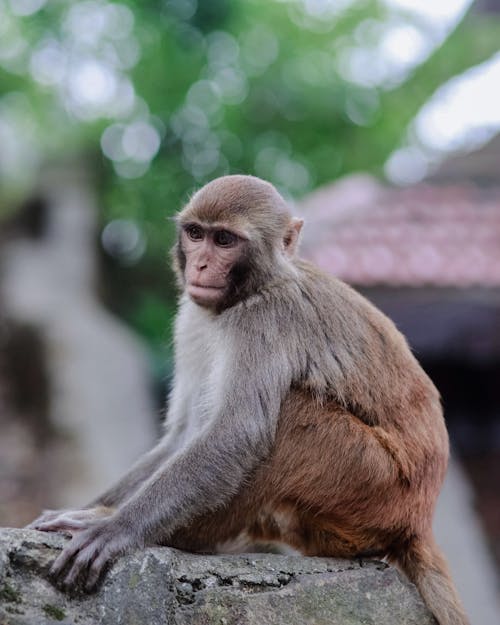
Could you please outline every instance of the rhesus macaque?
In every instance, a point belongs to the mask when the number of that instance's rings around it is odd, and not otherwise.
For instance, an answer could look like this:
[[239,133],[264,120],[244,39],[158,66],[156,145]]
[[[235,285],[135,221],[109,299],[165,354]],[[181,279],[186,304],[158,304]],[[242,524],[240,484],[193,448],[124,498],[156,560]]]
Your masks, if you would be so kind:
[[419,590],[440,625],[464,625],[468,623],[431,529],[432,514],[448,460],[448,440],[437,390],[417,362],[392,322],[354,290],[295,256],[302,221],[291,217],[285,202],[272,185],[255,177],[236,175],[216,179],[197,192],[178,216],[178,241],[174,249],[174,264],[183,293],[175,326],[175,376],[163,439],[116,485],[83,510],[47,511],[31,526],[44,531],[68,530],[73,536],[52,567],[53,574],[69,587],[79,580],[92,589],[110,559],[134,549],[154,545],[166,545],[197,552],[216,552],[229,546],[275,541],[287,544],[307,555],[345,557],[378,556],[397,563]]

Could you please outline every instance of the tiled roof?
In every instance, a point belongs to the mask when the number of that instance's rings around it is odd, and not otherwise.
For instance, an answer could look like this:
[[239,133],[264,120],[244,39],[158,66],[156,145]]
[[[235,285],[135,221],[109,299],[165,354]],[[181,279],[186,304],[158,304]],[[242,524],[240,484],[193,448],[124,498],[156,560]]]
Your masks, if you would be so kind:
[[421,184],[402,189],[382,187],[367,177],[356,176],[319,191],[304,200],[301,206],[301,211],[306,220],[303,245],[304,255],[321,267],[349,283],[362,286],[388,285],[393,286],[419,286],[462,287],[473,286],[500,287],[500,188],[481,190],[473,186],[432,186]]

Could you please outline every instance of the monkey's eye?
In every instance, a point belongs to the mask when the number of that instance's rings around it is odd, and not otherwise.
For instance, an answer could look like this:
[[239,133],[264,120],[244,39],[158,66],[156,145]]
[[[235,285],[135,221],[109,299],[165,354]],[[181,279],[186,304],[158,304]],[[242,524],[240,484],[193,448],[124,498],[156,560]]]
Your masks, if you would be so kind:
[[222,247],[229,247],[235,244],[237,239],[237,236],[231,232],[226,230],[216,230],[213,236],[215,244]]
[[194,241],[198,241],[202,240],[204,235],[203,230],[200,226],[192,224],[193,225],[190,225],[186,226],[185,231],[190,239]]

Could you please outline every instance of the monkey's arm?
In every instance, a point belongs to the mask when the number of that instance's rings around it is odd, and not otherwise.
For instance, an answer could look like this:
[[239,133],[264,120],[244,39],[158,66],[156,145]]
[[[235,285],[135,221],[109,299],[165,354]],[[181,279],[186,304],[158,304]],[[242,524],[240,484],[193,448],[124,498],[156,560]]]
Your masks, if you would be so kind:
[[134,465],[119,481],[89,504],[87,507],[101,506],[112,507],[116,507],[126,502],[154,473],[176,450],[176,440],[168,432],[164,437],[153,449],[142,456]]
[[127,501],[168,458],[173,455],[180,445],[180,438],[187,424],[187,409],[185,403],[186,394],[177,375],[169,400],[169,407],[166,419],[166,431],[160,442],[150,451],[141,457],[127,473],[113,486],[91,503],[87,507],[98,506],[116,507]]
[[89,522],[100,518],[112,516],[115,508],[123,503],[135,493],[138,489],[156,470],[165,460],[175,452],[179,445],[179,439],[186,422],[186,410],[182,399],[184,395],[178,384],[174,384],[169,403],[169,408],[166,420],[166,431],[162,439],[153,449],[142,456],[122,478],[105,492],[82,508],[78,509],[44,510],[42,514],[27,526],[41,531],[66,531],[79,530],[88,526]]
[[81,509],[44,510],[42,514],[29,524],[28,527],[42,531],[66,531],[79,530],[88,526],[89,522],[101,518],[111,516],[117,507],[131,497],[138,489],[156,470],[169,455],[170,447],[164,438],[154,449],[142,456],[128,472],[115,484],[101,495]]
[[217,389],[217,400],[211,422],[192,444],[165,461],[110,518],[97,521],[74,537],[54,563],[52,571],[57,577],[68,567],[65,584],[72,585],[78,577],[88,575],[86,587],[94,586],[107,562],[116,555],[132,549],[165,541],[172,532],[198,515],[223,504],[237,493],[245,477],[259,461],[268,454],[273,440],[282,395],[290,383],[286,373],[286,365],[263,366],[258,351],[254,353],[254,346],[246,345],[244,357],[235,353],[239,368],[233,362],[227,363],[221,378],[223,386]]

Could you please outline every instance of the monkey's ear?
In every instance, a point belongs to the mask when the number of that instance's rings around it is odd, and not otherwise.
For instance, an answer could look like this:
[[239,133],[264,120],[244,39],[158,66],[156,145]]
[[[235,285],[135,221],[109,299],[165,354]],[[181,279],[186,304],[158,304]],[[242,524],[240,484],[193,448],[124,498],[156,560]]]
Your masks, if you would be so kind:
[[291,259],[295,254],[298,246],[299,237],[302,227],[304,223],[304,220],[299,218],[293,217],[291,220],[286,232],[283,242],[285,255]]

